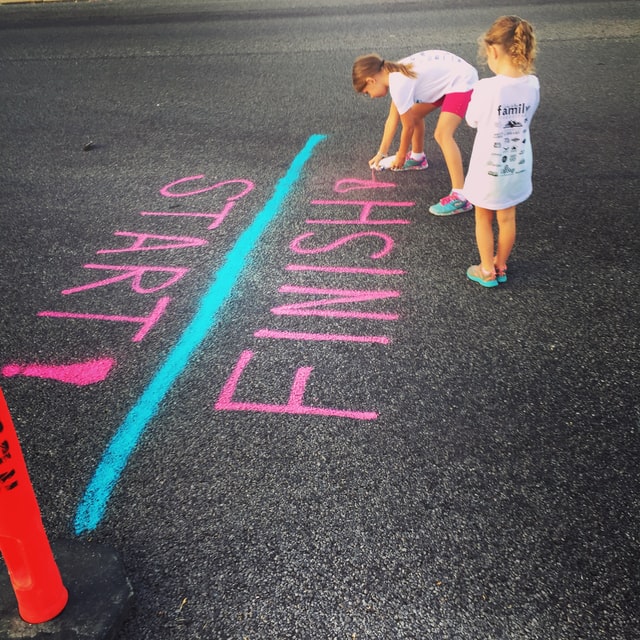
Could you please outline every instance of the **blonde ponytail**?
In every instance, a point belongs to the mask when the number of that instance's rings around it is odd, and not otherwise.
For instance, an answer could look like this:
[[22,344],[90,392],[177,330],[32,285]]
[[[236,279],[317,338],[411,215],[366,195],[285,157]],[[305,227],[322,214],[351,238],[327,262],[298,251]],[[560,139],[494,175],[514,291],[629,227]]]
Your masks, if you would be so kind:
[[510,53],[515,65],[519,67],[524,73],[530,73],[534,71],[534,61],[537,53],[536,46],[536,41],[531,24],[521,19],[515,28],[512,43],[508,53]]
[[481,49],[485,49],[489,45],[499,45],[510,55],[513,62],[523,73],[531,74],[535,71],[534,63],[537,53],[537,43],[532,24],[516,16],[502,16],[496,20],[481,40]]

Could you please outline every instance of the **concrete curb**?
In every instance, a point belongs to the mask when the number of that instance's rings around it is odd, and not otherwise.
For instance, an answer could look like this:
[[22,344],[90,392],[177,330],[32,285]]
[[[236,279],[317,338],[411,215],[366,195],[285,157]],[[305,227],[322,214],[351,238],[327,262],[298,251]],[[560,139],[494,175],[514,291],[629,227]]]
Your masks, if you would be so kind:
[[64,610],[52,620],[39,624],[29,624],[19,616],[13,591],[7,572],[0,570],[0,638],[7,640],[114,640],[128,616],[133,602],[133,591],[118,555],[109,547],[92,545],[78,541],[58,541],[51,544],[64,583],[69,593],[69,600]]

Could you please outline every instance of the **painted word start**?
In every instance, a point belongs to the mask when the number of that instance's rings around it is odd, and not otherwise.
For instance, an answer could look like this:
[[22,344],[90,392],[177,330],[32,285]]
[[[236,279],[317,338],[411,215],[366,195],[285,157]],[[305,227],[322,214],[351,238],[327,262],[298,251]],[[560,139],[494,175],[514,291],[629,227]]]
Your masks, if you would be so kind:
[[[305,221],[313,230],[326,225],[346,227],[346,234],[326,245],[312,245],[317,235],[315,230],[304,233],[290,240],[288,247],[294,259],[284,268],[288,272],[306,271],[377,276],[403,276],[404,270],[377,267],[374,262],[386,256],[394,249],[394,238],[380,228],[411,224],[409,220],[388,213],[413,206],[413,202],[337,198],[310,200],[313,210],[321,213]],[[83,268],[109,275],[83,285],[65,289],[60,293],[65,296],[129,280],[133,292],[143,295],[159,294],[147,315],[116,315],[82,312],[42,311],[37,314],[43,317],[129,323],[137,328],[130,340],[137,342],[142,341],[163,317],[172,298],[160,293],[177,284],[189,271],[186,267],[88,263]],[[354,304],[401,297],[399,289],[338,289],[284,285],[277,290],[278,294],[314,298],[274,306],[270,312],[275,316],[285,316],[365,319],[392,322],[399,320],[399,313],[357,310]],[[215,404],[215,410],[316,415],[372,420],[378,417],[377,412],[304,405],[303,396],[313,367],[301,367],[295,371],[287,403],[272,404],[239,400],[235,398],[237,388],[251,361],[258,354],[245,349],[240,355]],[[205,179],[205,175],[196,175],[172,181],[159,191],[166,198],[184,198],[218,190],[231,188],[234,193],[227,197],[222,209],[216,212],[170,211],[140,211],[141,216],[180,217],[205,220],[209,231],[219,228],[238,202],[255,188],[254,182],[244,179],[225,180],[212,185],[185,191],[178,190]],[[98,250],[97,255],[135,254],[139,257],[142,252],[195,248],[207,245],[208,241],[202,237],[160,235],[136,231],[115,231],[114,236],[128,240],[128,246]],[[379,247],[368,255],[370,262],[367,266],[335,266],[300,263],[300,256],[326,254],[361,238],[375,239]],[[265,327],[256,330],[254,336],[261,339],[346,342],[388,344],[392,341],[385,335],[353,335],[332,333],[294,332]],[[338,195],[358,190],[394,188],[394,183],[346,178],[337,181],[332,190]],[[352,208],[354,213],[346,218],[331,217],[333,212]],[[154,274],[154,286],[144,286],[143,279],[150,274]],[[158,276],[165,279],[158,285]]]

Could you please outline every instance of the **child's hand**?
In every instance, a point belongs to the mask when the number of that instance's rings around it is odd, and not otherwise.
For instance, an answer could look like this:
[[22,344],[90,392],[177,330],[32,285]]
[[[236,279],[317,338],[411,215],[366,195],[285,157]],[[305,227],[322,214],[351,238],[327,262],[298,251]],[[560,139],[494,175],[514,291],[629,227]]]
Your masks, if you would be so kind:
[[369,162],[369,167],[373,169],[379,169],[379,162],[383,159],[387,157],[385,153],[378,152]]
[[397,153],[394,157],[393,161],[390,163],[389,168],[392,170],[401,170],[404,166],[405,162],[404,158],[400,159],[401,157]]

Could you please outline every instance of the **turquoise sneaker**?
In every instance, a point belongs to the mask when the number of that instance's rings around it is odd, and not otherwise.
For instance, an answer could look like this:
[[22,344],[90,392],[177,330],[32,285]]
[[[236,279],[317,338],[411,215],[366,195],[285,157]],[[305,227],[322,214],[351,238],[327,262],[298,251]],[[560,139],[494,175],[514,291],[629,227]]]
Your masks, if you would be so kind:
[[410,154],[407,154],[406,159],[401,171],[414,170],[424,170],[428,168],[428,163],[426,155],[420,160],[416,160],[412,159]]
[[437,216],[446,216],[453,215],[469,211],[474,207],[468,200],[461,199],[457,194],[453,193],[443,198],[437,203],[433,205],[429,208],[429,212]]
[[498,283],[503,283],[507,282],[507,266],[505,265],[506,266],[502,269],[496,267],[496,279]]
[[467,269],[467,277],[471,280],[478,283],[484,287],[493,287],[498,286],[498,282],[495,270],[489,273],[485,273],[480,265],[473,265]]

